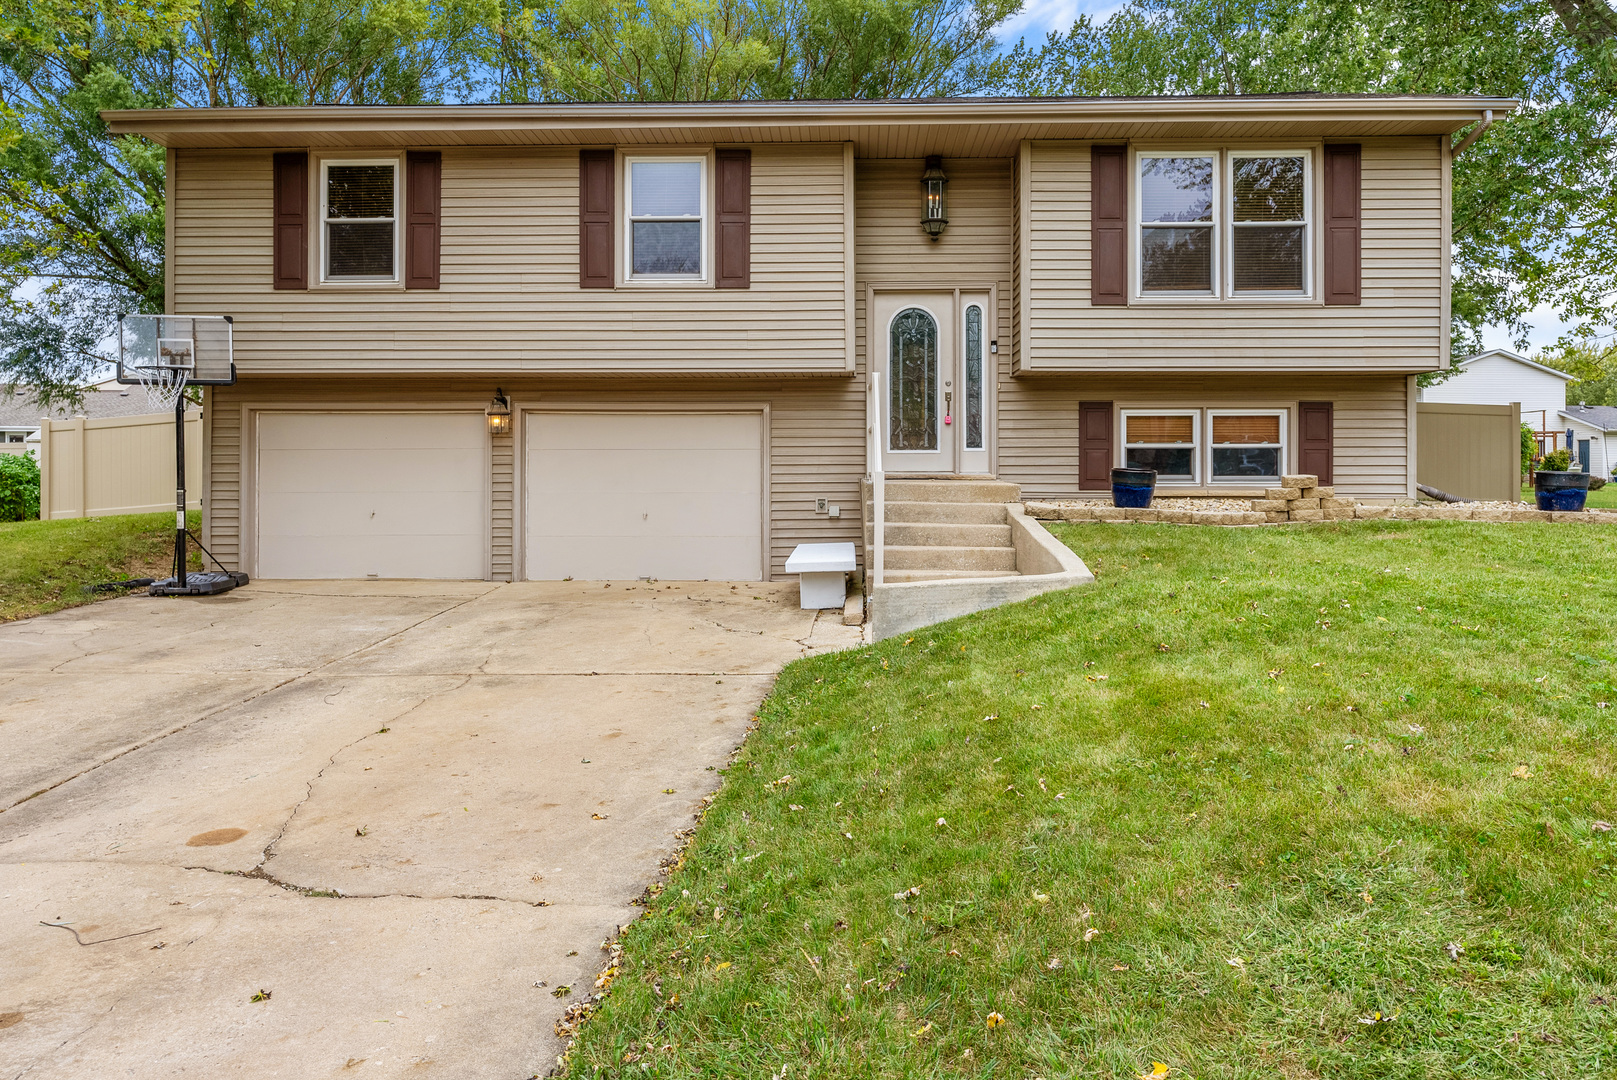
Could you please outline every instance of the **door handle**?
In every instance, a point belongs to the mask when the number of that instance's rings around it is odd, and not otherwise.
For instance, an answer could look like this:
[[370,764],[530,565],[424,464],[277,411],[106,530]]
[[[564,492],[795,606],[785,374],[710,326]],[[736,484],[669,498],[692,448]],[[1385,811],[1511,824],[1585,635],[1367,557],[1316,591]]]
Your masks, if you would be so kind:
[[952,424],[952,392],[945,392],[945,399],[946,407],[945,411],[944,424],[947,426]]

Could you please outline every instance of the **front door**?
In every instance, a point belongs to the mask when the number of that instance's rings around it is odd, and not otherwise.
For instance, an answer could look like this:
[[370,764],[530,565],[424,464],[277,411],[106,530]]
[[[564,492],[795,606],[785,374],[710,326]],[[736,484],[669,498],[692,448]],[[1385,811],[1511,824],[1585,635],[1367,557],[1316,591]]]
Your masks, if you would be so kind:
[[952,292],[878,293],[874,313],[886,366],[882,402],[885,438],[884,465],[886,472],[932,474],[986,474],[990,472],[989,451],[994,364],[991,315],[988,293]]

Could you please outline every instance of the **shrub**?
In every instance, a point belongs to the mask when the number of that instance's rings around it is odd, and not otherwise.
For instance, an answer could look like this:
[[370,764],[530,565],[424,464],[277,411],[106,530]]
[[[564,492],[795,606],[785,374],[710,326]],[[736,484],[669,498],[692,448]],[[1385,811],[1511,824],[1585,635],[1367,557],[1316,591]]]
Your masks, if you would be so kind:
[[1532,471],[1533,462],[1537,458],[1539,450],[1534,430],[1530,425],[1523,423],[1521,427],[1520,445],[1521,461],[1521,470],[1524,475]]
[[0,454],[0,523],[37,519],[39,515],[41,474],[37,463],[29,454]]
[[1571,463],[1571,452],[1564,447],[1545,454],[1539,464],[1539,471],[1567,471]]

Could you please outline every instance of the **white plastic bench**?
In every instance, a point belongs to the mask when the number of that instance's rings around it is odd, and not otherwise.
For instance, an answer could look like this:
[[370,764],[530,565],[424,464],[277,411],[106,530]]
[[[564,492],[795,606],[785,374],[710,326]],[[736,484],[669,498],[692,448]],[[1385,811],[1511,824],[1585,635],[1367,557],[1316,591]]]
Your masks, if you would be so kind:
[[837,543],[815,543],[798,545],[786,562],[785,571],[800,575],[800,609],[843,608],[846,597],[846,575],[856,569],[855,545],[850,542]]

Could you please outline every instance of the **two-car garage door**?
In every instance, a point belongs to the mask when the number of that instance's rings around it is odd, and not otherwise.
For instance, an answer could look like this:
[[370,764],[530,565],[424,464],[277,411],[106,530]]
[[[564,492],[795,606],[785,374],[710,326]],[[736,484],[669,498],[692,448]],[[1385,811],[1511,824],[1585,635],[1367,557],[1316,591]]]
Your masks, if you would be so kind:
[[[529,412],[525,420],[523,573],[530,579],[763,579],[763,418],[760,413],[579,410]],[[256,414],[256,573],[265,578],[484,578],[489,567],[490,451],[485,419],[479,413],[262,411]]]

